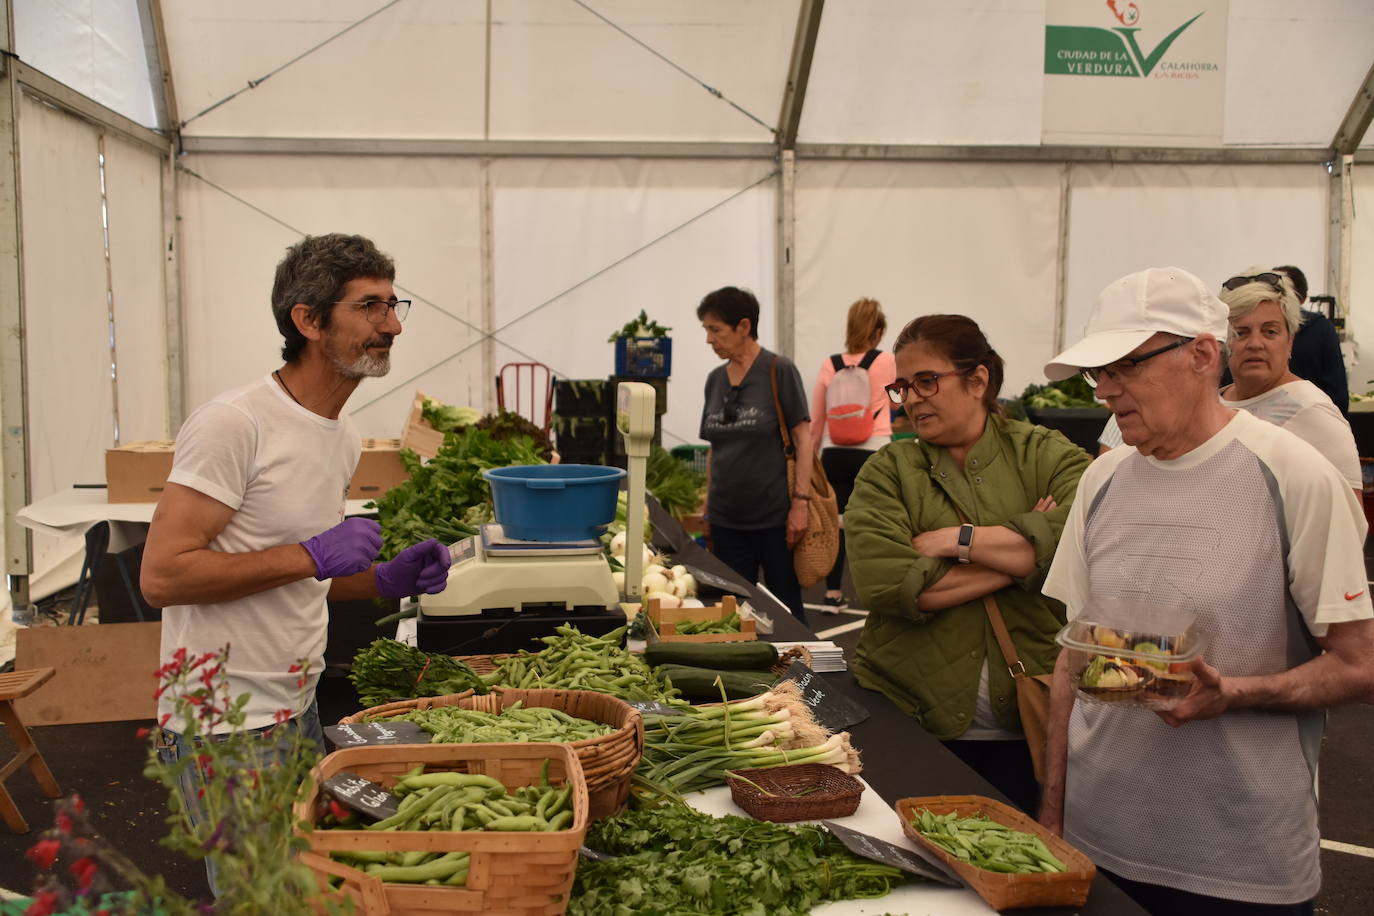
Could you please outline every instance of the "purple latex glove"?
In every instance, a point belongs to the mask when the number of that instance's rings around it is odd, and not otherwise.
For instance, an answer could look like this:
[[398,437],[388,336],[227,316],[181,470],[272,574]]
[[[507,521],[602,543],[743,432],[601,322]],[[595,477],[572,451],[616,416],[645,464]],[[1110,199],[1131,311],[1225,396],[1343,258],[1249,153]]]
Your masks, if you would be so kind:
[[447,583],[447,575],[451,562],[449,548],[435,538],[404,548],[394,559],[378,566],[375,573],[378,596],[385,598],[399,598],[420,594],[435,594],[443,590]]
[[321,581],[338,577],[346,577],[369,569],[380,550],[382,542],[379,523],[375,520],[354,517],[345,519],[342,523],[301,543],[314,561],[317,569],[315,578]]

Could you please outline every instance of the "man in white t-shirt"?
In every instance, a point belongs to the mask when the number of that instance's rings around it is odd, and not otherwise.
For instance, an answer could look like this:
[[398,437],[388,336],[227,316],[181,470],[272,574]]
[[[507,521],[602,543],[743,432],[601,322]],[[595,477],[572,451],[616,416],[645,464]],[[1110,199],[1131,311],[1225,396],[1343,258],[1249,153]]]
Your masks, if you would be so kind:
[[[324,749],[314,692],[323,664],[329,598],[400,597],[443,589],[450,560],[447,548],[435,539],[408,547],[388,563],[374,564],[382,543],[376,520],[343,517],[347,491],[360,454],[359,434],[342,409],[362,378],[387,374],[391,344],[399,333],[410,302],[395,298],[393,261],[362,236],[331,234],[306,238],[290,248],[276,269],[271,308],[284,341],[281,368],[247,385],[222,394],[194,410],[178,434],[173,468],[152,520],[141,567],[141,588],[150,604],[163,608],[161,654],[164,664],[181,654],[198,657],[230,647],[226,668],[231,698],[248,693],[245,727],[259,731],[298,730]],[[160,754],[169,763],[195,751],[181,735],[167,727],[176,699],[164,693],[159,700]],[[194,821],[200,818],[198,767],[183,768],[181,792]],[[263,756],[269,760],[278,744],[264,739]],[[205,731],[228,731],[222,721]],[[306,662],[304,678],[296,666]]]
[[1080,848],[1149,911],[1169,914],[1309,913],[1320,883],[1315,778],[1324,707],[1374,697],[1374,609],[1368,596],[1362,549],[1367,524],[1349,486],[1316,449],[1285,430],[1222,403],[1218,396],[1228,310],[1195,276],[1176,268],[1155,268],[1126,276],[1104,289],[1082,339],[1044,368],[1051,380],[1082,371],[1115,415],[1125,442],[1085,471],[1043,592],[1064,602],[1070,620],[1128,606],[1135,618],[1169,607],[1189,614],[1212,641],[1191,667],[1197,680],[1175,708],[1154,714],[1122,704],[1077,702],[1064,654],[1055,669],[1042,821]]

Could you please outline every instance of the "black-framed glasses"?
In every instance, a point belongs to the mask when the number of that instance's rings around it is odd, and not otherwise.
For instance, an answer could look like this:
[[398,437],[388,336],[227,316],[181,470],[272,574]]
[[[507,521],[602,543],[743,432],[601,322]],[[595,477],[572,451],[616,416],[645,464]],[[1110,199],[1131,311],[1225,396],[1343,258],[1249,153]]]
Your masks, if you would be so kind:
[[1141,364],[1161,354],[1183,346],[1196,338],[1189,337],[1177,340],[1164,346],[1133,357],[1125,357],[1105,366],[1100,367],[1082,368],[1081,374],[1091,387],[1096,388],[1101,375],[1105,374],[1113,380],[1133,377],[1138,371]]
[[940,373],[932,372],[915,374],[910,380],[898,378],[892,383],[884,387],[890,401],[895,405],[903,405],[909,391],[914,390],[922,397],[931,397],[939,392],[939,380],[944,377],[964,374],[963,369]]
[[389,310],[394,310],[399,321],[404,322],[411,305],[411,300],[398,300],[368,299],[366,300],[345,300],[337,301],[333,304],[350,305],[364,312],[366,318],[370,323],[379,325],[385,322]]
[[1252,282],[1259,282],[1269,285],[1278,292],[1282,292],[1282,274],[1275,272],[1263,272],[1252,276],[1235,276],[1225,281],[1222,285],[1227,291],[1237,289]]
[[722,420],[727,424],[734,424],[738,420],[740,400],[742,385],[732,385],[725,395],[722,412]]

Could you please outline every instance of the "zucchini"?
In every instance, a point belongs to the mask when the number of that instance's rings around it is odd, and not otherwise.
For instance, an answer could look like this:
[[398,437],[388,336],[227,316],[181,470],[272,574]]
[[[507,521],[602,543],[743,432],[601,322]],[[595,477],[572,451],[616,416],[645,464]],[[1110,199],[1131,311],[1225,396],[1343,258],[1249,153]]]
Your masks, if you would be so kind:
[[777,662],[778,656],[776,648],[770,642],[754,640],[711,643],[670,643],[660,642],[647,646],[643,654],[645,662],[651,666],[668,665],[680,665],[705,668],[762,671],[767,669]]
[[[655,668],[655,675],[661,680],[667,679],[687,697],[721,699],[721,686],[725,687],[725,699],[741,699],[751,697],[767,691],[777,682],[778,676],[769,671],[723,670],[669,664]],[[715,684],[718,677],[722,685]]]

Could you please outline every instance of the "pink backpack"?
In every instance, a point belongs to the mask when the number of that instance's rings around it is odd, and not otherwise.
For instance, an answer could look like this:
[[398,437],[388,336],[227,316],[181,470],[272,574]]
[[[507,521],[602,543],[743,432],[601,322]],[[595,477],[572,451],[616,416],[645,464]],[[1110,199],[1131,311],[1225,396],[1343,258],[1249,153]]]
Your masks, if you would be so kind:
[[832,355],[831,361],[836,373],[826,390],[826,421],[829,438],[834,444],[842,446],[863,444],[872,435],[876,414],[870,409],[872,394],[868,368],[881,352],[876,349],[867,352],[856,366],[845,366],[842,354]]

